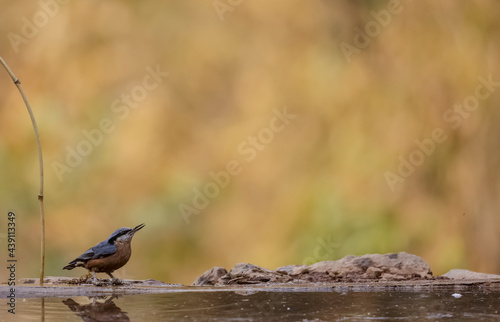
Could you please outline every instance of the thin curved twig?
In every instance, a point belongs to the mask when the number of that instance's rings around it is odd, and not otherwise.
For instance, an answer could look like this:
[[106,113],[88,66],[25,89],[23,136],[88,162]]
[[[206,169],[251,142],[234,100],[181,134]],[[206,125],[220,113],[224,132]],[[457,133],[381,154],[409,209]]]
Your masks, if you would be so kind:
[[44,180],[43,165],[43,161],[42,150],[37,126],[35,118],[28,100],[21,85],[21,83],[0,55],[0,62],[9,74],[20,93],[26,106],[31,119],[36,138],[38,149],[39,158],[40,178],[40,190],[38,195],[38,199],[40,203],[41,225],[41,264],[40,281],[40,285],[43,285],[44,277],[45,255],[45,219],[44,215],[43,194]]

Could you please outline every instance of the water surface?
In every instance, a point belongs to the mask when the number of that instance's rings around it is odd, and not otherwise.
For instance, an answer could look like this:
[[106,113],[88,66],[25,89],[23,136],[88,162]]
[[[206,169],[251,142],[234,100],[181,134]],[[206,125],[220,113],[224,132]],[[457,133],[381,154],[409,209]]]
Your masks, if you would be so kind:
[[451,288],[435,291],[419,292],[397,291],[373,292],[345,292],[332,290],[319,292],[297,291],[289,292],[277,291],[223,291],[189,292],[143,295],[127,295],[116,298],[109,296],[97,298],[80,297],[48,298],[43,299],[43,315],[42,313],[42,298],[17,299],[15,317],[7,312],[5,299],[0,300],[3,310],[0,314],[2,321],[42,321],[42,314],[46,321],[192,321],[196,320],[211,321],[271,321],[275,320],[298,321],[328,321],[415,320],[431,320],[491,321],[500,320],[500,291],[466,291],[456,292]]

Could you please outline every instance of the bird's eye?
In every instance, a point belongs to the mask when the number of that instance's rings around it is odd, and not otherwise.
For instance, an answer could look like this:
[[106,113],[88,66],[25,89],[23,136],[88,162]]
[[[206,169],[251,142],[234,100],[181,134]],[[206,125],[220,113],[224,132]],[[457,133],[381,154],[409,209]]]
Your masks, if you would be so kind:
[[122,231],[118,236],[118,237],[126,235],[128,232],[129,231]]

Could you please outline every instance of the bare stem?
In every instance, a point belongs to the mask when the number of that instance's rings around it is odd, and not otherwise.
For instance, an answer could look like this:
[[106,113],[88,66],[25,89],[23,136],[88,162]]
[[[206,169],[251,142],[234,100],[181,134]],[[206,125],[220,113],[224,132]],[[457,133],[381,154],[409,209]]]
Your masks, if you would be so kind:
[[43,285],[44,276],[45,256],[45,219],[44,215],[43,194],[44,180],[43,167],[43,163],[42,150],[37,126],[35,118],[28,100],[26,96],[19,80],[14,74],[4,60],[0,56],[0,62],[9,74],[20,93],[26,106],[31,119],[36,138],[38,149],[39,158],[40,178],[40,190],[38,195],[38,199],[40,204],[41,226],[41,264],[40,281],[40,285]]

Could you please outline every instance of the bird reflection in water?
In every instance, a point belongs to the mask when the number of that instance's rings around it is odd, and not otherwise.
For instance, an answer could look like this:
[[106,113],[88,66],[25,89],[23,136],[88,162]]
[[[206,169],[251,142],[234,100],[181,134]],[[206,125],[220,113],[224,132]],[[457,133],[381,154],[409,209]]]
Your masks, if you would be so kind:
[[[88,297],[93,300],[92,303],[82,305],[70,298],[62,301],[62,303],[66,305],[72,311],[84,321],[130,321],[127,312],[122,311],[112,300],[119,297],[117,296],[110,296],[107,300],[106,297],[108,296],[99,296],[97,297]],[[97,301],[99,299],[106,299],[102,302]]]

